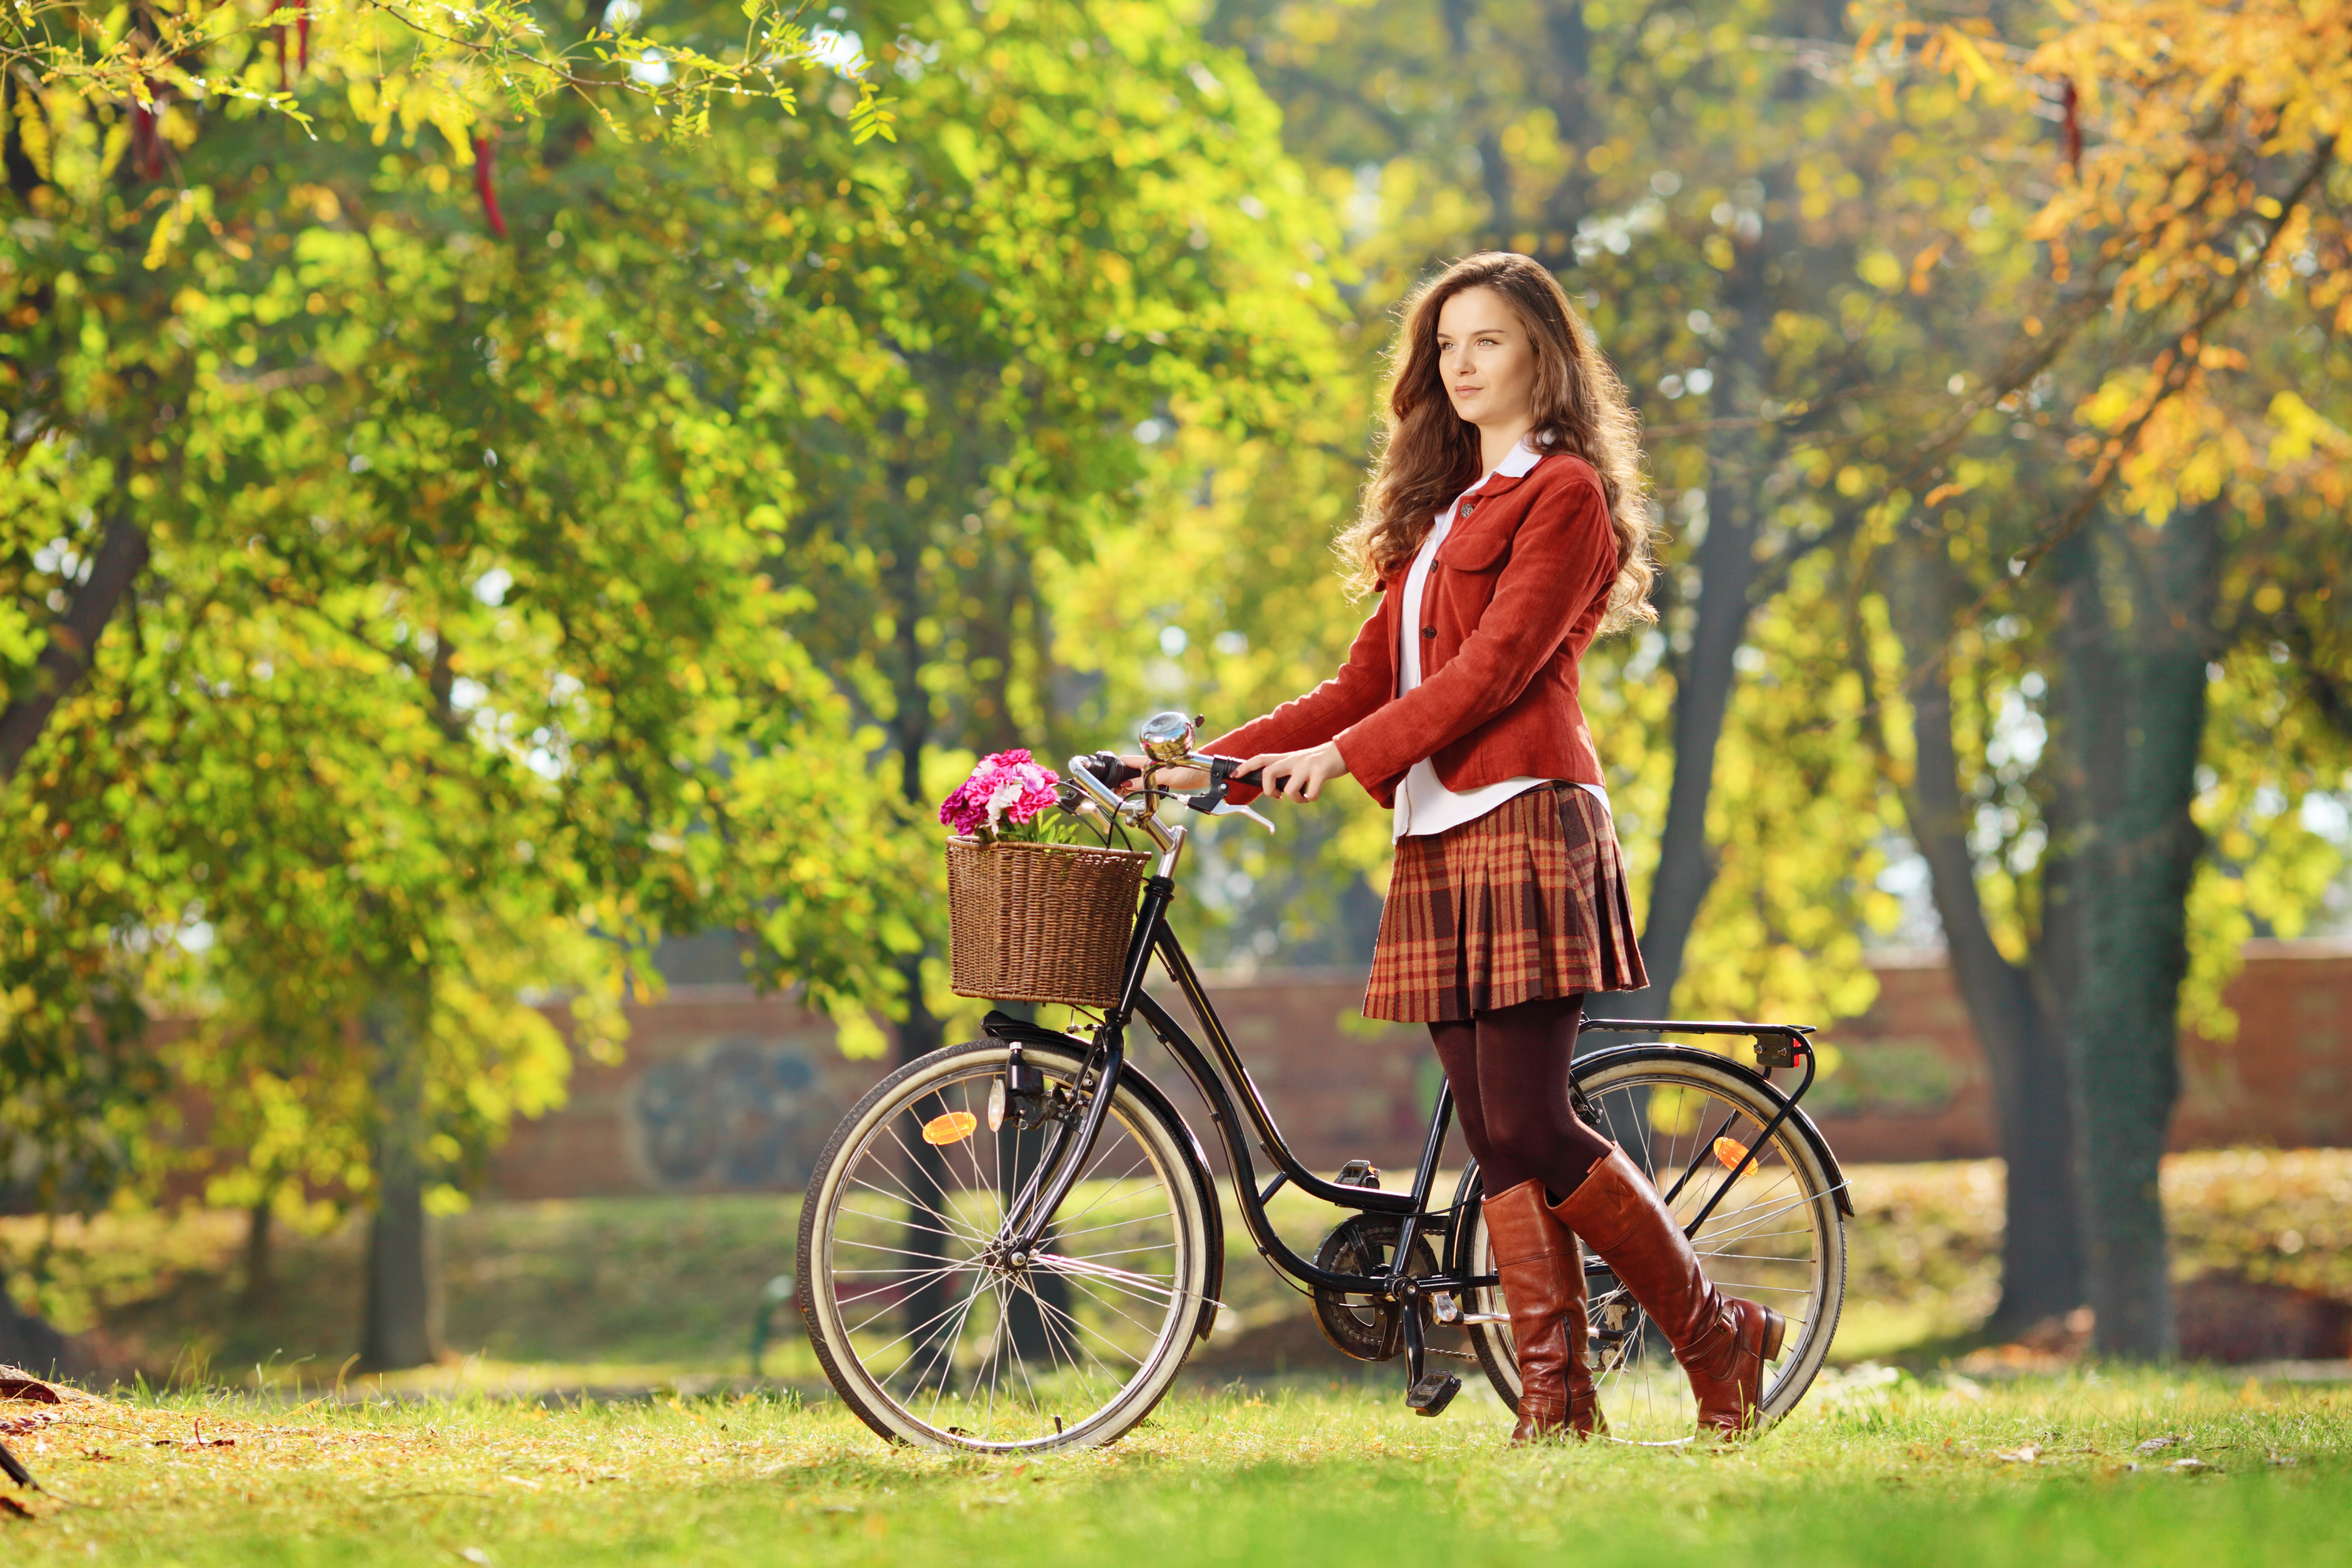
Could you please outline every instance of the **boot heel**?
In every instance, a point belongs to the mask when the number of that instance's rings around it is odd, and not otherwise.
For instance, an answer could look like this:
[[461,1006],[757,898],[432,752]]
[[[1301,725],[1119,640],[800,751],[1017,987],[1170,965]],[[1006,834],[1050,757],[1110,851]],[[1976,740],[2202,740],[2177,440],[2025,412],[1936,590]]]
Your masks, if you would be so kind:
[[1779,1356],[1785,1339],[1787,1321],[1783,1316],[1768,1309],[1763,1309],[1765,1319],[1764,1333],[1762,1342],[1761,1362],[1769,1363]]

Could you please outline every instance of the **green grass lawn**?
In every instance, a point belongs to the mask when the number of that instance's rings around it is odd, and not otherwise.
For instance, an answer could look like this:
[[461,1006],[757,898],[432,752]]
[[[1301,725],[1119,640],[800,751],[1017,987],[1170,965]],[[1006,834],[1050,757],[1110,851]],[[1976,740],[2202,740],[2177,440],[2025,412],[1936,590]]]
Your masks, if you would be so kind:
[[884,1447],[835,1405],[767,1395],[547,1408],[490,1400],[285,1407],[236,1394],[69,1402],[56,1423],[10,1440],[65,1499],[30,1499],[34,1520],[0,1520],[0,1560],[12,1563],[1356,1563],[1419,1559],[1495,1563],[2197,1564],[2305,1561],[2344,1539],[2352,1463],[2352,1393],[2213,1374],[2113,1369],[1987,1386],[1947,1375],[1826,1382],[1796,1416],[1756,1445],[1727,1454],[1606,1444],[1509,1451],[1500,1405],[1468,1392],[1436,1421],[1409,1415],[1388,1383],[1185,1394],[1113,1448],[1025,1463],[947,1458]]
[[[637,1386],[748,1377],[751,1334],[770,1280],[792,1268],[798,1197],[777,1194],[487,1204],[439,1222],[450,1363],[394,1383],[422,1392]],[[356,1345],[362,1270],[357,1226],[318,1237],[281,1235],[275,1249],[275,1286],[257,1310],[241,1302],[243,1215],[198,1211],[174,1215],[132,1211],[79,1220],[0,1219],[0,1259],[25,1302],[69,1331],[91,1331],[108,1375],[191,1382],[328,1383]],[[1902,1360],[1925,1371],[1968,1344],[1996,1298],[2002,1184],[1998,1162],[1853,1167],[1849,1289],[1834,1360]],[[2342,1296],[2352,1289],[2352,1151],[2200,1152],[2168,1160],[2164,1185],[2179,1273],[2225,1268]],[[1297,1330],[1305,1302],[1255,1257],[1228,1202],[1226,1310],[1204,1360],[1213,1372],[1222,1347],[1268,1325]],[[788,1308],[774,1318],[782,1335],[759,1369],[770,1380],[813,1385],[822,1381]],[[1337,1212],[1288,1191],[1274,1205],[1279,1228],[1309,1254]],[[1345,1376],[1353,1367],[1322,1348],[1311,1329],[1277,1337],[1301,1352],[1280,1364]]]

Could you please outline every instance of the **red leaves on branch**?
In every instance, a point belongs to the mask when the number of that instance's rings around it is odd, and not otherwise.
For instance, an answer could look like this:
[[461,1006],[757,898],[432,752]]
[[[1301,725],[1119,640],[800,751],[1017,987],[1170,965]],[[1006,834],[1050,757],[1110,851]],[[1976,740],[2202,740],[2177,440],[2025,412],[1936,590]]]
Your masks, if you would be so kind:
[[160,126],[163,105],[158,97],[151,106],[131,105],[130,121],[131,139],[130,154],[133,172],[138,177],[151,181],[162,179],[163,173],[163,154]]
[[492,142],[486,137],[477,135],[472,142],[475,159],[475,184],[488,225],[498,238],[507,240],[509,233],[495,191],[491,156]]
[[[310,21],[307,0],[294,5],[299,51],[297,69],[306,73],[308,68],[308,52]],[[289,48],[286,26],[280,24],[274,28],[279,68],[281,92],[289,89]]]

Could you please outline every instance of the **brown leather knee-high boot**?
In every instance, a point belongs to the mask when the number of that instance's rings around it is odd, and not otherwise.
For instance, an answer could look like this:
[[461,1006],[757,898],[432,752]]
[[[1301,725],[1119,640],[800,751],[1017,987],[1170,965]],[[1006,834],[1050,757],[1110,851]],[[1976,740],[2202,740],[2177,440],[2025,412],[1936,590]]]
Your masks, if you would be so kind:
[[1588,1329],[1582,1259],[1575,1236],[1552,1216],[1540,1181],[1531,1179],[1484,1201],[1484,1212],[1511,1321],[1521,1385],[1518,1417],[1510,1439],[1517,1444],[1568,1429],[1580,1438],[1592,1436],[1600,1422],[1585,1351]]
[[1743,1434],[1755,1421],[1765,1365],[1779,1352],[1787,1326],[1782,1316],[1749,1300],[1724,1296],[1706,1278],[1692,1247],[1653,1184],[1620,1147],[1613,1147],[1569,1197],[1551,1206],[1550,1213],[1599,1253],[1673,1345],[1697,1398],[1699,1429],[1724,1435]]

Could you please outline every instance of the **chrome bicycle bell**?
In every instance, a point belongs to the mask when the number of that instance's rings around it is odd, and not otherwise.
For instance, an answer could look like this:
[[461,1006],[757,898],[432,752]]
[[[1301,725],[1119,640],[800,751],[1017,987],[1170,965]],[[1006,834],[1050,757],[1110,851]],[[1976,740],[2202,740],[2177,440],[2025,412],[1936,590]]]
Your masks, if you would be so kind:
[[1165,764],[1181,764],[1192,754],[1195,722],[1181,712],[1171,710],[1157,713],[1143,722],[1139,731],[1139,742],[1146,756],[1155,763]]

